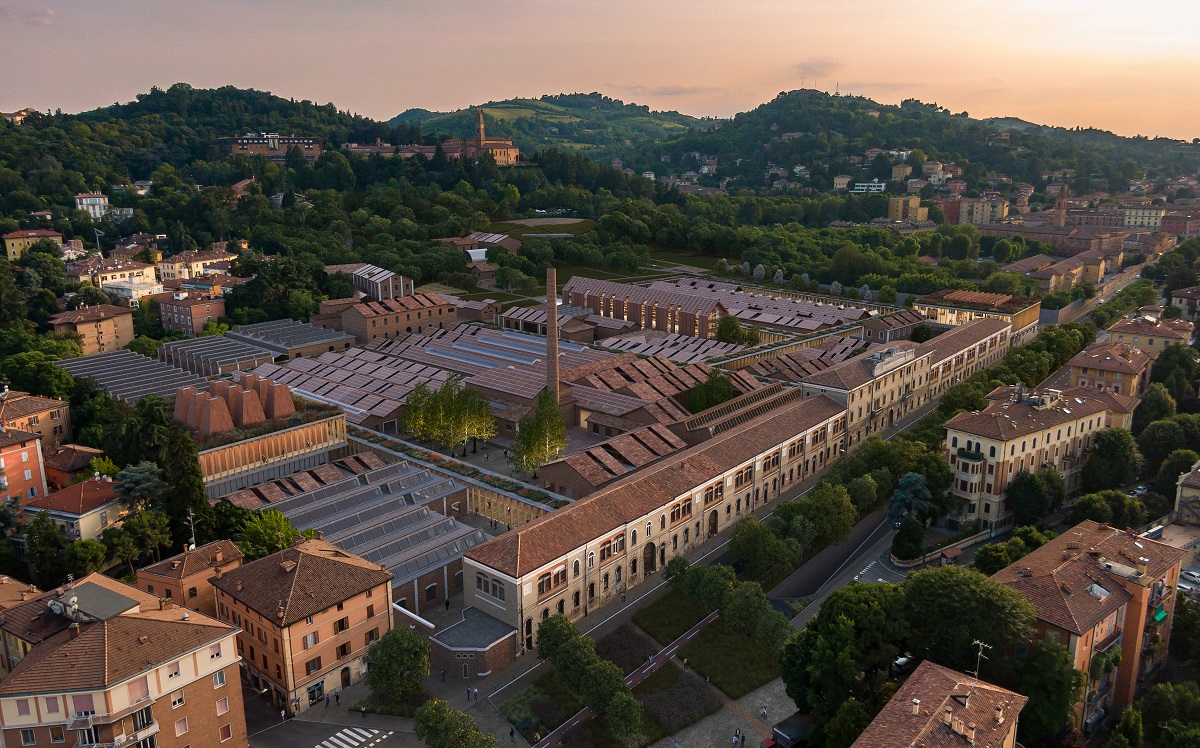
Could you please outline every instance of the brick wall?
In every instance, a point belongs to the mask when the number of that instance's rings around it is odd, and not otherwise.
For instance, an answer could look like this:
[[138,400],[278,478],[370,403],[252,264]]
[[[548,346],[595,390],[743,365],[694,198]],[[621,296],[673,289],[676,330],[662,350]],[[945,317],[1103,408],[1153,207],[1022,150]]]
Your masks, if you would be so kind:
[[469,679],[483,677],[515,661],[518,655],[517,646],[517,636],[515,631],[485,651],[452,650],[435,640],[431,640],[430,661],[431,674],[445,673],[446,679]]

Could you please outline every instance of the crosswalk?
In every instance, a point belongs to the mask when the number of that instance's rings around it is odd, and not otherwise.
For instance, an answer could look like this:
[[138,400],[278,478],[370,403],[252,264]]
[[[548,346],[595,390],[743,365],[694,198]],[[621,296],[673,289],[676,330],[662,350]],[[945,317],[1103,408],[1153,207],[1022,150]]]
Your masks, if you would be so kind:
[[344,728],[313,748],[371,748],[394,733],[390,731],[383,731],[365,728]]

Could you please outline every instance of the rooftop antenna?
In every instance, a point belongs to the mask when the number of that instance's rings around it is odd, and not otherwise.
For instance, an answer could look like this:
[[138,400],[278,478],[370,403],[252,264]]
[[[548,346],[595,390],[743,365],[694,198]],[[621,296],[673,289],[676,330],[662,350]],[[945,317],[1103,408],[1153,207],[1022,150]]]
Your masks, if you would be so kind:
[[972,643],[978,647],[977,656],[976,669],[970,673],[973,677],[967,694],[968,700],[978,683],[981,664],[981,660],[988,659],[984,653],[985,650],[989,650],[993,647],[979,640],[976,640]]
[[187,514],[187,521],[191,530],[191,535],[188,550],[196,550],[195,522],[195,518],[193,510],[189,508]]

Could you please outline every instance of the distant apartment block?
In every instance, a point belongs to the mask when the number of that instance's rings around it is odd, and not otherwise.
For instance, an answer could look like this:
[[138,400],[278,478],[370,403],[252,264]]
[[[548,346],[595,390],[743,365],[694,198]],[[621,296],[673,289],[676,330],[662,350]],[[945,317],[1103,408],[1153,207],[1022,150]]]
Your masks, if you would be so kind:
[[35,433],[14,429],[6,429],[0,432],[0,494],[4,501],[17,500],[22,507],[27,501],[36,499],[46,494],[47,488],[40,437]]
[[221,297],[199,296],[182,298],[162,299],[159,304],[159,312],[160,322],[164,329],[180,332],[190,336],[198,334],[209,321],[216,320],[225,315],[225,302]]
[[1069,361],[1071,386],[1104,390],[1125,395],[1142,396],[1149,383],[1149,375],[1152,357],[1140,349],[1124,343],[1096,343],[1083,350]]
[[888,219],[892,221],[928,221],[928,208],[920,207],[920,198],[917,194],[904,197],[894,197],[888,199]]
[[94,221],[100,221],[109,213],[110,209],[108,197],[101,193],[94,193],[81,193],[74,196],[74,203],[76,210],[81,210],[87,212],[90,218]]
[[656,290],[575,276],[562,289],[561,296],[563,304],[591,309],[593,313],[606,317],[634,322],[641,329],[651,329],[703,338],[714,337],[719,319],[727,313],[720,301],[688,294],[683,288],[678,291]]
[[160,280],[190,279],[228,270],[228,263],[235,259],[236,255],[220,250],[211,250],[207,251],[186,251],[160,260],[157,265],[158,276]]
[[135,337],[133,326],[131,309],[104,304],[61,313],[49,318],[56,332],[74,332],[81,336],[84,356],[121,349]]
[[1157,319],[1150,317],[1137,317],[1119,320],[1108,328],[1111,341],[1138,347],[1155,358],[1168,346],[1176,343],[1189,346],[1193,341],[1195,323],[1179,319]]
[[323,152],[323,141],[319,138],[313,138],[264,133],[250,133],[240,136],[218,138],[218,147],[223,156],[243,155],[248,157],[261,156],[270,161],[280,162],[286,160],[288,154],[293,148],[297,149],[308,162],[314,162]]
[[72,436],[69,403],[62,400],[33,395],[23,392],[10,390],[6,396],[0,399],[0,422],[4,429],[16,429],[37,434],[41,437],[43,446],[48,450],[56,449],[59,444],[70,442]]
[[84,540],[99,540],[105,530],[119,525],[130,509],[116,492],[116,487],[120,485],[107,476],[90,478],[28,501],[23,508],[25,522],[32,521],[33,517],[42,512],[47,512],[49,517],[60,529],[67,541]]
[[7,259],[11,262],[20,258],[29,247],[41,240],[49,240],[62,247],[63,243],[63,236],[60,232],[42,229],[28,229],[5,233],[3,237]]
[[104,291],[108,284],[123,281],[152,283],[156,280],[154,266],[145,263],[93,256],[89,256],[68,264],[66,273],[70,279],[89,283]]
[[215,617],[217,612],[215,593],[212,583],[213,577],[241,566],[244,555],[234,542],[229,540],[218,540],[196,548],[190,548],[182,553],[138,569],[134,586],[149,594],[174,601],[177,605]]
[[1010,345],[1022,345],[1036,335],[1040,312],[1040,301],[1032,298],[1015,297],[1011,295],[959,290],[943,290],[920,298],[914,304],[913,309],[932,321],[948,327],[961,325],[978,318],[992,318],[1007,322],[1010,326]]

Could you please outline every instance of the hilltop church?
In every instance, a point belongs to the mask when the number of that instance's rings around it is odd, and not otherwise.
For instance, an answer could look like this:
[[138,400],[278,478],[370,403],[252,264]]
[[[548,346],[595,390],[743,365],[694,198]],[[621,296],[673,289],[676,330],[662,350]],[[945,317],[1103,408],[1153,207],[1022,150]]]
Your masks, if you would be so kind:
[[[462,158],[479,159],[486,153],[490,153],[498,166],[510,166],[519,162],[520,152],[510,138],[486,136],[482,110],[476,110],[476,123],[474,136],[466,140],[454,138],[443,141],[440,146],[446,159]],[[412,144],[395,146],[384,144],[377,140],[374,145],[345,144],[342,148],[355,152],[407,158],[419,155],[427,159],[432,159],[436,152],[437,146]]]

